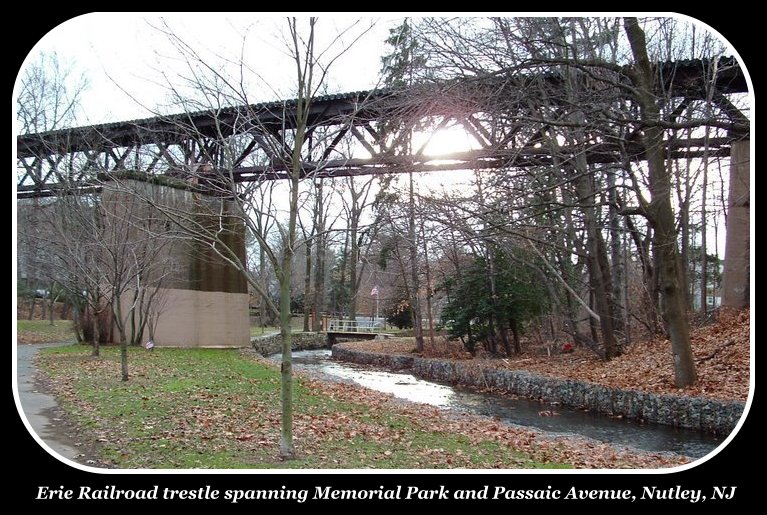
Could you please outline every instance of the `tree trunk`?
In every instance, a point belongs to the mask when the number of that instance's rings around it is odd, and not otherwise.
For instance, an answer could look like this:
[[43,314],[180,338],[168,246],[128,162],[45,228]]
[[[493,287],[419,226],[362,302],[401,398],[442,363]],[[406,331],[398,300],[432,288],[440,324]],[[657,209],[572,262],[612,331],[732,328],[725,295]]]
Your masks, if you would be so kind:
[[[690,217],[691,191],[690,176],[692,165],[692,158],[685,158],[685,169],[681,170],[679,164],[680,159],[676,159],[668,165],[676,167],[676,173],[671,176],[677,178],[677,183],[676,188],[679,217],[680,238],[681,242],[680,253],[680,266],[681,264],[680,276],[683,280],[681,287],[686,296],[685,305],[692,310],[693,304],[695,283],[689,279],[693,277],[695,265],[692,262],[692,270],[690,270],[691,256],[690,245],[691,241],[690,232]],[[690,137],[691,129],[686,131],[688,139]]]
[[352,209],[350,233],[350,246],[349,269],[349,288],[348,311],[348,318],[353,321],[356,321],[357,309],[357,265],[359,261],[358,221],[358,217],[355,212],[356,205],[353,205]]
[[80,312],[79,308],[75,306],[71,306],[72,326],[74,330],[77,344],[82,344],[84,340],[82,332],[82,315]]
[[290,323],[291,319],[290,304],[290,280],[289,265],[293,252],[285,248],[280,284],[280,328],[282,343],[281,349],[282,353],[281,372],[281,403],[282,407],[281,422],[280,455],[283,459],[291,459],[294,453],[292,434],[292,339]]
[[[281,403],[282,407],[281,422],[280,455],[283,459],[292,459],[294,455],[292,428],[292,344],[290,303],[291,275],[292,262],[294,254],[296,223],[296,217],[298,202],[298,173],[294,170],[291,180],[290,213],[288,232],[288,239],[283,250],[283,259],[280,274],[280,327],[282,343],[281,382]],[[298,159],[294,159],[294,163],[299,163]]]
[[[701,260],[700,264],[701,268],[700,275],[700,313],[705,316],[707,312],[707,291],[708,277],[707,270],[708,266],[707,259],[707,193],[708,169],[708,155],[704,155],[703,162],[703,170],[701,194]],[[707,127],[705,139],[707,143],[709,130]]]
[[305,253],[305,269],[304,292],[304,303],[303,326],[303,332],[310,332],[310,313],[312,310],[312,301],[313,297],[311,293],[311,276],[312,266],[311,241],[308,237],[306,240]]
[[424,264],[425,268],[426,290],[426,305],[430,344],[434,347],[434,324],[432,306],[432,290],[431,285],[432,285],[429,255],[427,243],[424,232],[423,226],[422,224],[421,231],[425,257]]
[[[128,362],[128,356],[127,352],[128,348],[128,340],[122,310],[122,304],[120,295],[114,293],[111,302],[113,319],[112,326],[116,325],[119,333],[120,352],[121,372],[121,380],[124,382],[128,381],[129,377]],[[119,280],[114,283],[119,284]]]
[[325,258],[324,260],[325,251],[324,240],[320,238],[315,252],[314,279],[313,299],[312,303],[315,316],[314,315],[312,330],[316,332],[322,330],[322,317],[324,310],[324,305],[325,299],[324,295],[325,283],[325,275],[324,271],[325,265]]
[[[589,269],[589,282],[591,286],[589,290],[589,306],[591,310],[599,309],[595,305],[595,296],[593,284],[595,281],[592,277],[592,267],[588,267]],[[599,333],[595,317],[589,316],[589,326],[591,334],[591,339],[596,345],[599,341]]]
[[636,18],[625,18],[625,28],[635,62],[632,78],[636,88],[641,120],[645,124],[643,138],[649,174],[650,203],[648,216],[655,230],[654,246],[658,262],[660,293],[662,297],[661,311],[671,341],[674,360],[675,384],[679,388],[694,384],[697,378],[696,369],[689,338],[689,325],[685,309],[685,296],[682,288],[684,283],[680,275],[674,215],[670,196],[671,180],[664,164],[663,131],[656,123],[659,119],[659,113],[653,93],[654,76],[647,52],[645,36]]
[[[263,286],[264,291],[268,291],[266,284],[266,255],[264,247],[259,244],[259,281]],[[259,315],[259,326],[263,329],[266,324],[266,306],[263,298],[260,294],[258,297]]]
[[612,302],[614,330],[618,332],[626,332],[626,315],[629,306],[623,305],[625,296],[623,291],[624,281],[624,271],[628,268],[627,263],[624,259],[623,243],[620,231],[621,220],[617,207],[617,193],[614,170],[610,170],[607,175],[609,192],[609,223],[611,268]]
[[411,303],[416,349],[417,352],[423,352],[424,348],[424,342],[422,326],[422,318],[420,306],[418,262],[415,222],[415,207],[413,173],[409,172],[409,204],[408,215],[409,219],[408,234],[408,242],[410,258],[410,269],[412,285],[411,292]]
[[29,302],[28,307],[29,305],[28,316],[28,320],[33,320],[35,308],[36,300],[35,296],[35,292],[32,292],[32,296]]
[[[624,223],[636,248],[636,254],[639,258],[642,270],[642,275],[644,288],[642,290],[644,294],[641,299],[641,304],[645,306],[643,311],[647,314],[647,318],[644,322],[654,336],[657,332],[657,311],[658,313],[656,270],[654,259],[651,259],[650,252],[646,243],[639,232],[630,215],[624,215]],[[625,287],[627,293],[628,291],[628,282]],[[628,309],[628,302],[626,302],[626,309]],[[648,231],[653,231],[649,227]]]
[[515,354],[521,354],[521,346],[520,341],[519,330],[517,322],[514,318],[509,320],[509,325],[512,332],[513,338],[514,350]]
[[613,315],[611,301],[611,276],[606,253],[606,248],[597,222],[594,201],[595,189],[590,177],[580,172],[577,184],[579,199],[584,217],[587,241],[587,263],[594,303],[596,311],[599,315],[599,326],[607,360],[620,355],[620,349],[615,338],[613,327]]
[[[307,128],[306,121],[309,100],[305,94],[296,103],[296,129],[291,158],[289,216],[287,240],[284,244],[283,257],[279,273],[280,293],[280,325],[282,344],[281,383],[281,404],[282,408],[281,419],[280,456],[283,459],[293,459],[295,454],[292,431],[292,346],[290,300],[292,269],[292,263],[295,251],[298,204],[299,183],[302,172],[301,159],[301,150],[303,146]],[[299,86],[298,90],[302,95],[307,91],[305,78],[299,71]]]
[[324,308],[325,266],[325,254],[326,250],[325,239],[324,215],[323,182],[320,178],[316,187],[317,201],[315,212],[315,232],[316,236],[314,274],[314,297],[312,303],[315,315],[312,330],[316,332],[321,331],[321,319]]
[[346,232],[342,253],[340,267],[340,278],[339,276],[340,292],[341,298],[335,300],[335,310],[340,311],[343,316],[347,307],[346,290],[346,273],[348,258],[349,234]]
[[124,335],[121,335],[120,345],[121,367],[121,381],[125,382],[129,380],[128,359],[128,342]]
[[630,247],[628,235],[624,231],[622,246],[622,256],[624,265],[623,284],[623,308],[624,320],[623,325],[625,332],[625,340],[628,345],[632,342],[632,329],[631,320],[632,306],[629,291],[629,275],[630,266],[629,249]]
[[[496,277],[494,250],[491,248],[488,249],[488,280],[490,288],[492,312],[496,320],[496,324],[498,327],[498,331],[502,345],[507,356],[511,356],[512,352],[505,323],[505,314],[498,313],[497,302],[498,296],[495,275]],[[495,352],[495,345],[493,345],[493,352]]]
[[100,322],[99,324],[100,311],[94,311],[93,320],[92,327],[93,325],[92,346],[93,344],[92,355],[97,358],[100,354]]
[[[620,349],[616,340],[613,328],[614,319],[613,315],[611,274],[606,247],[600,228],[596,204],[597,200],[597,186],[595,182],[595,175],[587,162],[585,149],[576,156],[573,171],[576,175],[575,184],[579,205],[583,214],[586,234],[586,245],[587,263],[594,303],[599,317],[600,330],[605,352],[605,359],[609,360],[620,355]],[[573,144],[586,139],[582,130],[576,129],[573,137]],[[572,115],[580,123],[586,123],[583,113],[577,112]]]
[[49,325],[53,326],[54,324],[54,308],[55,300],[52,293],[49,293],[49,299],[50,297],[49,306]]
[[600,294],[597,299],[600,304],[600,324],[604,342],[605,350],[605,358],[609,360],[622,354],[621,348],[617,341],[614,330],[614,325],[615,317],[613,309],[614,305],[612,298],[611,274],[607,254],[606,246],[603,238],[601,232],[597,231],[595,237],[596,243],[595,247],[597,264],[600,275],[598,278],[598,291]]

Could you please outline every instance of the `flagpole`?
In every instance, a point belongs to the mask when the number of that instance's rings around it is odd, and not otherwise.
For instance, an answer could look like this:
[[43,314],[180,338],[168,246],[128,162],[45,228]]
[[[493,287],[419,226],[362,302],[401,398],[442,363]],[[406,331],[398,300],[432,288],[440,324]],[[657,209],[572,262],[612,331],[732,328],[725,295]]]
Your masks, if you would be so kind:
[[376,302],[375,315],[375,324],[379,323],[378,322],[379,312],[379,295],[380,293],[379,288],[377,284],[376,283],[371,291],[371,295],[376,297],[375,298]]

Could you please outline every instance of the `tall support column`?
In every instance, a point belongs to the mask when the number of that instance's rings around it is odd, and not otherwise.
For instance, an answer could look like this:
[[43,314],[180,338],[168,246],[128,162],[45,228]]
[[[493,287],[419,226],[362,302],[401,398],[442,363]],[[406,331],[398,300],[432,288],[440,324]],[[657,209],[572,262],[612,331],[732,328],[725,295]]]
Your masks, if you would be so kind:
[[[127,240],[133,238],[138,242],[147,240],[147,235],[137,227],[151,227],[152,248],[157,252],[145,270],[144,284],[152,284],[152,291],[159,287],[146,316],[152,316],[155,320],[154,342],[159,346],[198,347],[209,346],[228,346],[247,347],[250,341],[248,286],[244,275],[231,261],[246,263],[245,226],[235,214],[230,200],[190,191],[178,185],[161,185],[143,181],[122,179],[118,182],[104,181],[101,202],[109,207],[113,219],[132,227],[125,232]],[[208,242],[200,241],[170,222],[170,216],[191,220],[200,227],[200,234],[216,234],[218,249],[230,249],[230,261],[219,255]],[[129,286],[123,305],[130,307],[135,291]],[[167,210],[164,216],[155,205]]]
[[731,149],[728,208],[726,226],[726,232],[725,255],[722,288],[722,307],[741,309],[749,306],[750,298],[750,139],[744,139],[733,143]]

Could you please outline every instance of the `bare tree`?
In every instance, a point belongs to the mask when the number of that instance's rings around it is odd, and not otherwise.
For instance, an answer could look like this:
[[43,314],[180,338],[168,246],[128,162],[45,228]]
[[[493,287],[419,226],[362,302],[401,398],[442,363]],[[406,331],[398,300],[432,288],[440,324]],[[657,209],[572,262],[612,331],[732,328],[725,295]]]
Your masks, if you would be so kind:
[[369,248],[369,243],[375,235],[375,224],[368,226],[362,224],[362,217],[365,212],[372,205],[371,190],[376,176],[371,176],[360,180],[348,176],[344,181],[344,193],[341,197],[349,234],[348,289],[348,304],[346,308],[346,312],[349,319],[355,321],[358,310],[358,295],[367,260],[362,260],[364,249]]
[[[486,149],[507,150],[506,181],[497,185],[508,184],[521,201],[500,203],[513,218],[501,229],[550,246],[565,244],[558,274],[570,282],[568,291],[577,293],[580,276],[566,273],[574,261],[588,268],[589,317],[594,337],[601,332],[607,356],[618,353],[616,328],[623,326],[624,339],[630,327],[618,323],[621,311],[628,308],[628,286],[617,288],[629,275],[631,264],[620,249],[629,240],[636,248],[646,280],[642,284],[652,305],[659,305],[673,347],[676,381],[682,387],[696,379],[689,345],[685,277],[677,248],[679,230],[670,197],[670,171],[681,156],[712,162],[713,146],[733,139],[732,135],[747,126],[719,88],[716,54],[722,50],[694,33],[691,38],[662,19],[646,19],[662,37],[647,43],[638,20],[607,18],[485,19],[424,19],[416,25],[426,69],[437,78],[461,78],[463,87],[437,88],[442,96],[455,95],[454,105],[481,103],[462,123]],[[706,94],[689,95],[673,81],[678,64],[653,64],[649,48],[658,49],[657,56],[697,56],[705,49],[707,58],[699,85]],[[546,217],[545,205],[550,212],[561,211],[564,227],[552,224],[545,230],[535,222]],[[558,178],[544,195],[545,184],[534,185],[541,173]],[[686,130],[691,143],[686,146],[675,135]],[[551,161],[536,158],[539,148],[546,148]],[[688,220],[681,221],[685,242]],[[550,238],[557,233],[564,236],[559,242]],[[654,328],[652,319],[644,325]]]
[[[17,80],[16,117],[20,134],[55,130],[73,125],[76,121],[83,93],[88,85],[88,79],[72,65],[61,59],[56,52],[38,54],[35,59],[27,63],[21,71]],[[40,248],[39,219],[33,212],[44,207],[44,203],[36,199],[26,202],[22,210],[25,216],[20,219],[17,244],[20,272],[25,275],[26,286],[32,290],[41,289],[49,293],[43,297],[43,309],[48,302],[50,320],[53,324],[53,306],[58,297],[55,293],[61,291],[57,286],[55,277],[57,270],[46,256],[48,250]],[[30,318],[32,317],[35,303],[35,295],[31,295]],[[68,302],[77,303],[76,299],[68,295]]]
[[[189,73],[177,78],[169,78],[169,87],[175,104],[189,110],[205,108],[212,118],[212,134],[176,117],[173,131],[191,140],[208,141],[212,143],[197,146],[193,162],[188,161],[191,155],[182,156],[173,173],[180,176],[201,198],[194,203],[194,207],[164,204],[146,195],[141,196],[189,238],[208,249],[240,273],[263,300],[265,308],[279,317],[282,342],[280,456],[287,460],[294,457],[292,426],[292,378],[291,295],[294,260],[298,243],[298,216],[302,206],[300,194],[303,180],[322,170],[333,147],[340,140],[339,131],[320,131],[313,123],[313,99],[324,86],[329,68],[357,40],[369,30],[369,26],[353,22],[325,44],[318,43],[317,18],[288,18],[284,35],[285,50],[294,68],[294,82],[291,87],[293,100],[282,104],[281,124],[263,122],[263,110],[250,102],[247,74],[252,70],[242,59],[236,63],[237,74],[231,77],[220,64],[204,56],[166,26],[159,28],[165,33],[189,68]],[[261,254],[260,267],[266,262],[270,264],[279,285],[278,302],[271,298],[261,278],[248,267],[244,253],[239,247],[243,229],[255,238]],[[273,207],[260,195],[262,180],[283,179],[278,188],[285,203]],[[248,183],[235,179],[234,169],[265,163],[268,171]],[[319,152],[321,158],[312,164],[313,171],[308,174],[305,166],[306,144],[311,138],[311,148],[307,152]],[[250,128],[244,136],[232,135],[232,123]],[[225,119],[226,108],[239,105],[238,117]],[[185,91],[194,92],[194,97],[185,96]]]
[[18,86],[18,94],[16,102],[17,114],[21,134],[34,133],[59,129],[70,126],[75,122],[80,104],[82,94],[88,85],[87,79],[72,66],[61,59],[56,52],[39,54],[36,59],[25,66],[20,76]]
[[314,273],[314,284],[312,304],[314,315],[312,330],[316,332],[322,330],[321,317],[325,309],[326,271],[326,257],[329,247],[329,234],[333,227],[334,220],[329,220],[330,208],[335,189],[326,187],[323,179],[317,179],[314,185],[313,225],[315,236],[315,259],[313,267]]
[[650,203],[647,207],[647,214],[655,230],[654,246],[659,263],[659,276],[663,301],[662,306],[663,316],[668,328],[674,355],[675,381],[678,388],[693,384],[697,378],[689,337],[689,326],[685,309],[683,281],[680,271],[674,213],[671,205],[670,186],[670,177],[663,158],[663,129],[657,125],[660,117],[653,90],[654,75],[648,55],[645,35],[636,18],[626,18],[624,22],[627,35],[636,64],[632,76],[640,109],[641,120],[646,124],[643,140],[646,151],[650,190]]
[[38,208],[46,229],[40,236],[39,244],[47,250],[51,264],[58,269],[58,282],[72,298],[82,301],[88,309],[78,313],[82,327],[90,323],[89,331],[92,339],[94,355],[99,355],[99,342],[111,340],[112,329],[116,328],[121,348],[121,375],[124,382],[129,379],[127,346],[140,344],[148,324],[155,325],[162,312],[162,289],[165,279],[173,275],[174,267],[167,255],[167,248],[174,238],[164,227],[158,232],[159,221],[149,215],[146,206],[142,206],[137,198],[123,196],[113,192],[86,194],[75,190],[47,200],[45,208]]

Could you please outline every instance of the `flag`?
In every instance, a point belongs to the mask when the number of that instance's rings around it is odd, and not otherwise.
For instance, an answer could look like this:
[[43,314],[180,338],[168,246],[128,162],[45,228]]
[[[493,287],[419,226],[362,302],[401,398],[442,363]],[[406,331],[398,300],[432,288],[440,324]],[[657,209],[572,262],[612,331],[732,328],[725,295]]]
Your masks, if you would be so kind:
[[379,289],[377,285],[376,285],[372,288],[371,292],[371,296],[378,296],[379,294]]

